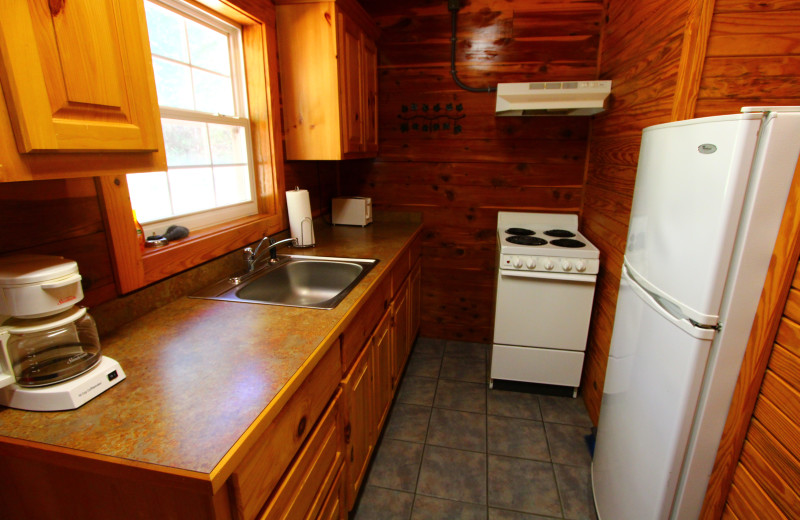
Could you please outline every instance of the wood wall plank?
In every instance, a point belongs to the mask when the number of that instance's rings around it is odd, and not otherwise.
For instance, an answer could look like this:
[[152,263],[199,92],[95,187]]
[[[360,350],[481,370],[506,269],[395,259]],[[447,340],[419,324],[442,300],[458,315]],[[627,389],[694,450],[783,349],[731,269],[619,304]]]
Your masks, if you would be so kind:
[[[495,94],[465,92],[450,77],[450,16],[445,3],[416,0],[397,2],[366,0],[361,3],[381,27],[379,77],[379,159],[368,164],[342,165],[341,179],[343,193],[372,196],[375,209],[421,211],[425,227],[423,243],[423,336],[491,342],[496,222],[498,210],[574,212],[580,211],[589,122],[587,118],[549,117],[545,118],[495,117]],[[459,78],[472,87],[500,83],[597,78],[597,52],[603,9],[601,0],[476,0],[465,2],[459,14],[456,58]]]

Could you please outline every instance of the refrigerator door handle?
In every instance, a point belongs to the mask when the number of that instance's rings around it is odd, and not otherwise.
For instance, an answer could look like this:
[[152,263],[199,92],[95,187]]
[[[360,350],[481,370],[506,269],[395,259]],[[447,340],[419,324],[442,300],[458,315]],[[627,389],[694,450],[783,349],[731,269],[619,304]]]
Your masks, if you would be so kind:
[[635,293],[647,304],[666,319],[692,336],[701,339],[712,339],[716,332],[718,326],[714,326],[710,328],[706,326],[699,327],[694,324],[697,323],[682,315],[677,307],[664,299],[658,298],[648,291],[640,286],[627,270],[627,266],[623,266],[622,276],[629,284]]

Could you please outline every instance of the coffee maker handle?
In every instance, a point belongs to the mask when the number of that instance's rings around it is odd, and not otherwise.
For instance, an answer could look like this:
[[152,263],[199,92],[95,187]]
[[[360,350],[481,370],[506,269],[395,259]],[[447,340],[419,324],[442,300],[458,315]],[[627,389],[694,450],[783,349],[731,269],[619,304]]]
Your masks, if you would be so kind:
[[[0,328],[0,389],[15,383],[16,380],[13,374],[13,370],[8,353],[7,344],[10,336],[6,328]],[[0,317],[0,321],[4,318]]]

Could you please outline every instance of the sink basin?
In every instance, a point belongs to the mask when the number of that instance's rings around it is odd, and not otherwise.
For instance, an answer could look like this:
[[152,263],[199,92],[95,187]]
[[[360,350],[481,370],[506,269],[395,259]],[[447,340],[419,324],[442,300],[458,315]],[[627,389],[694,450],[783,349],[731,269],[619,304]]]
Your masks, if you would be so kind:
[[278,264],[269,264],[251,273],[244,273],[224,279],[190,296],[196,298],[325,309],[333,309],[371,269],[379,261],[374,259],[357,259],[292,255],[279,255]]

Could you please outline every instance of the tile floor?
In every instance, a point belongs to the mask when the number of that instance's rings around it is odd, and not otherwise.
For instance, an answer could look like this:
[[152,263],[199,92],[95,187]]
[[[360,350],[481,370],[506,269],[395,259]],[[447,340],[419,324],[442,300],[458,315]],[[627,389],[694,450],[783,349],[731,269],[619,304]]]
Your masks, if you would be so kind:
[[415,345],[384,432],[356,507],[351,516],[354,520],[488,519],[496,520],[595,519],[590,480],[590,454],[586,443],[592,424],[580,399],[496,389],[487,389],[487,372],[489,345],[418,338]]

